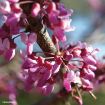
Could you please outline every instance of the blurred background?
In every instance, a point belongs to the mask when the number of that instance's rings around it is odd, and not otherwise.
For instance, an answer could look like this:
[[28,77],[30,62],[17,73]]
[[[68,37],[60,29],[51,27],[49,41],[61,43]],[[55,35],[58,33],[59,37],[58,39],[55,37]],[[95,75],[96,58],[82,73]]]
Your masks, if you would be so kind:
[[[102,59],[105,54],[105,0],[62,0],[62,1],[66,6],[74,11],[71,17],[72,19],[71,25],[76,27],[75,31],[73,32],[67,33],[67,36],[69,40],[65,43],[77,42],[80,41],[88,43],[89,45],[93,45],[94,48],[99,48],[100,50],[100,51],[97,55],[97,59],[102,60]],[[83,97],[84,105],[105,105],[105,85],[103,84],[99,87],[98,88],[96,92],[95,90],[95,94],[97,98],[96,100],[92,99],[92,98],[89,94],[85,94]],[[21,61],[20,60],[18,52],[17,54],[13,61],[9,63],[5,63],[5,62],[1,56],[0,61],[0,73],[6,76],[8,71],[12,71],[17,72],[19,69],[20,71],[20,65]],[[30,105],[36,102],[42,98],[40,95],[33,93],[28,93],[20,89],[18,94],[18,98],[17,98],[19,105]],[[25,48],[24,44],[21,43],[19,38],[18,38],[15,40],[18,46],[18,48],[22,48],[23,49]],[[2,103],[3,100],[7,100],[3,98],[0,98],[0,105],[4,105],[4,103]],[[34,47],[35,50],[41,50],[37,44]],[[72,99],[71,101],[71,105],[77,105]],[[7,102],[5,105],[8,105]]]

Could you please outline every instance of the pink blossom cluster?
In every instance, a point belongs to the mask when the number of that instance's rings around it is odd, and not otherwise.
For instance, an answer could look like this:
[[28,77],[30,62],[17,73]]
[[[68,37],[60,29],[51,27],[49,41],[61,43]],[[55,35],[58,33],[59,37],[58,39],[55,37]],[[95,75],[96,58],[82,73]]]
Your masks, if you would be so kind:
[[[43,3],[39,3],[42,1],[37,2],[25,0],[1,0],[0,3],[0,14],[2,14],[2,21],[4,21],[4,22],[0,28],[0,46],[2,46],[0,50],[0,55],[2,54],[7,57],[7,60],[11,60],[15,55],[16,44],[15,44],[13,36],[14,37],[18,35],[22,36],[22,41],[24,44],[23,37],[24,36],[25,39],[25,35],[22,34],[24,33],[25,34],[27,33],[24,31],[22,31],[22,29],[26,29],[27,27],[28,22],[27,17],[29,17],[29,12],[31,16],[35,18],[40,16],[43,20],[44,24],[50,29],[52,30],[53,34],[53,35],[57,37],[59,41],[66,41],[66,37],[65,32],[68,32],[74,30],[74,27],[71,27],[70,24],[71,20],[70,17],[72,13],[72,10],[70,10],[64,7],[65,6],[58,1],[45,0]],[[32,4],[32,8],[27,12],[25,13],[21,7],[21,5],[25,4],[29,4],[27,3]],[[32,48],[32,44],[25,44],[29,46],[27,48],[33,49]],[[5,42],[8,43],[8,47],[6,49],[5,46]],[[28,33],[32,33],[34,32],[30,32]],[[33,44],[34,46],[34,43]]]
[[45,59],[41,57],[34,57],[33,59],[29,58],[28,59],[26,58],[24,62],[22,67],[23,69],[23,73],[25,81],[26,89],[31,89],[33,85],[36,89],[37,89],[41,91],[45,94],[46,94],[46,95],[51,93],[53,91],[54,87],[55,79],[57,77],[55,77],[59,71],[60,65],[61,60],[58,57],[57,60],[59,61],[54,61],[52,65],[51,62],[45,61]]
[[66,73],[66,78],[64,77],[65,78],[64,85],[68,87],[64,87],[68,90],[66,91],[71,91],[71,86],[69,85],[70,83],[69,83],[70,81],[68,77],[70,77],[70,74],[71,74],[72,74],[71,77],[74,80],[71,80],[71,83],[73,82],[79,84],[83,90],[88,91],[92,90],[93,87],[91,81],[95,76],[94,72],[96,69],[96,65],[97,63],[95,58],[94,55],[97,51],[97,49],[93,49],[93,48],[89,46],[89,47],[84,43],[80,43],[76,45],[73,45],[69,46],[69,49],[68,47],[65,53],[67,54],[64,56],[68,57],[65,59],[70,60],[68,64],[69,65],[67,65],[70,70],[70,73],[68,71],[67,73],[66,71],[67,75]]
[[[34,87],[44,94],[49,94],[54,90],[54,86],[56,83],[60,83],[64,87],[67,92],[71,92],[72,93],[76,86],[79,89],[89,92],[92,91],[93,87],[93,85],[92,81],[95,77],[95,73],[94,72],[96,69],[96,65],[97,63],[95,58],[95,54],[97,51],[97,49],[93,49],[90,45],[89,47],[84,43],[80,43],[80,42],[77,44],[72,44],[64,48],[60,48],[62,49],[58,55],[53,55],[51,58],[47,57],[46,58],[38,56],[35,54],[34,53],[32,54],[28,57],[24,57],[22,68],[23,70],[23,76],[25,83],[25,88],[29,90]],[[78,102],[82,105],[81,97],[78,96]],[[77,100],[77,96],[73,95]],[[61,69],[62,67],[62,66],[66,69]]]
[[[69,32],[75,30],[73,29],[75,28],[70,25],[71,20],[70,17],[73,11],[69,9],[65,8],[65,7],[61,2],[60,4],[60,0],[44,0],[42,3],[42,0],[30,0],[32,1],[24,0],[0,0],[0,14],[2,14],[4,23],[3,24],[0,28],[0,55],[3,55],[7,60],[11,60],[13,59],[15,55],[15,51],[17,46],[15,42],[14,43],[15,38],[20,37],[22,42],[26,45],[26,49],[25,52],[21,51],[21,55],[23,63],[22,64],[22,80],[24,81],[25,87],[28,90],[34,88],[38,90],[44,94],[47,95],[53,92],[55,84],[58,83],[68,92],[66,93],[72,93],[72,95],[79,103],[81,105],[83,104],[82,101],[80,94],[76,95],[79,91],[80,90],[88,91],[88,92],[92,91],[93,87],[92,81],[95,77],[94,71],[96,70],[96,65],[97,63],[95,58],[95,54],[98,50],[97,49],[93,49],[92,47],[80,42],[76,44],[71,44],[63,47],[59,45],[59,42],[63,42],[66,41],[66,37],[65,32]],[[38,53],[33,50],[34,45],[37,40],[37,33],[36,33],[31,30],[27,30],[28,25],[30,25],[28,18],[31,17],[35,19],[35,20],[40,17],[42,19],[42,23],[48,28],[52,31],[52,39],[55,45],[57,50],[57,54],[50,54],[51,56],[50,57],[38,56]],[[24,5],[29,5],[30,7],[29,11],[25,11],[22,7]],[[44,54],[46,52],[40,52]],[[75,95],[74,91],[75,89],[76,93]]]
[[75,28],[71,26],[70,25],[70,24],[72,20],[70,19],[71,13],[72,15],[73,10],[65,8],[65,6],[64,5],[59,3],[52,2],[50,3],[49,3],[46,9],[47,14],[48,16],[47,15],[47,20],[48,20],[46,24],[47,24],[49,21],[50,25],[47,25],[49,29],[50,28],[53,32],[53,36],[54,34],[58,39],[59,40],[63,42],[67,40],[66,39],[65,32],[69,32],[74,30]]
[[15,55],[16,44],[15,44],[13,39],[12,36],[15,35],[19,34],[19,31],[21,28],[19,24],[20,17],[22,12],[22,10],[17,3],[19,0],[1,0],[0,3],[0,14],[4,17],[3,20],[5,20],[5,23],[1,25],[3,26],[0,27],[0,55],[4,55],[4,56],[7,60],[11,60]]
[[72,15],[73,10],[65,8],[65,6],[61,3],[58,2],[60,1],[55,1],[45,0],[43,3],[42,7],[40,4],[41,3],[36,3],[32,5],[31,14],[33,17],[36,17],[40,15],[43,17],[44,24],[50,29],[52,30],[54,36],[55,35],[58,39],[58,40],[63,42],[66,41],[66,37],[65,32],[69,32],[74,30],[75,28],[71,26],[70,25],[70,24],[72,20],[70,19],[71,13]]
[[4,55],[5,59],[10,60],[15,56],[15,50],[16,46],[14,42],[9,40],[8,38],[3,39],[5,40],[0,39],[0,55]]

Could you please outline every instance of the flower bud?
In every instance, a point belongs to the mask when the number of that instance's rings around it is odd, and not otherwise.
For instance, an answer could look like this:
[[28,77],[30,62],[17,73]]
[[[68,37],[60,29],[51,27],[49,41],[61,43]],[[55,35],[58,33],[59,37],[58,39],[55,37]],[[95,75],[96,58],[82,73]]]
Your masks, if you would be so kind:
[[53,2],[52,2],[48,5],[47,12],[50,13],[53,11],[56,11],[56,4]]
[[33,3],[31,14],[33,17],[36,17],[40,11],[41,8],[39,3],[35,3],[34,5]]

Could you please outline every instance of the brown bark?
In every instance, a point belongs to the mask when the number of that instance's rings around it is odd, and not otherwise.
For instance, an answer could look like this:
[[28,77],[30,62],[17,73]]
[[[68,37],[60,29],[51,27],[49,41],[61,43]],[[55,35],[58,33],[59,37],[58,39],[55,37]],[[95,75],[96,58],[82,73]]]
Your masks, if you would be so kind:
[[41,19],[38,17],[36,18],[38,19],[35,19],[32,17],[29,18],[29,22],[31,25],[30,26],[32,31],[34,31],[37,35],[37,42],[40,47],[41,48],[43,52],[47,52],[51,53],[56,54],[57,51],[55,46],[52,41],[47,30],[46,29],[46,28],[43,24]]

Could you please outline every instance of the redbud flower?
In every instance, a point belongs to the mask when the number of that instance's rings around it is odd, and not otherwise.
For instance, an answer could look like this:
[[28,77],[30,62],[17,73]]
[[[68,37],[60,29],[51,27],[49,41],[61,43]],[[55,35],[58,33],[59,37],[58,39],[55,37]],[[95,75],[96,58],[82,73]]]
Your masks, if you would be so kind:
[[[44,94],[46,95],[51,93],[53,91],[55,82],[56,81],[56,75],[59,71],[60,70],[61,62],[62,62],[60,58],[58,57],[55,58],[55,61],[49,62],[50,61],[45,61],[45,59],[41,57],[37,57],[35,55],[33,59],[28,58],[24,59],[22,67],[23,71],[23,75],[25,79],[25,85],[26,89],[30,90],[33,86],[34,87]],[[54,75],[55,77],[53,77]]]
[[33,51],[33,46],[37,39],[37,37],[35,33],[31,33],[28,35],[24,34],[26,33],[21,33],[21,41],[25,44],[27,45],[27,53],[30,55]]
[[82,82],[82,86],[83,90],[87,91],[91,91],[93,88],[93,84],[87,79],[81,78]]
[[1,0],[0,3],[0,13],[5,14],[7,14],[11,12],[10,4],[9,1],[5,0]]
[[39,3],[34,3],[36,4],[33,4],[31,12],[31,15],[34,17],[36,17],[40,11],[41,8]]
[[50,27],[52,31],[53,29],[53,35],[55,35],[58,39],[58,40],[63,42],[66,41],[66,37],[65,32],[73,31],[75,28],[70,26],[71,21],[70,17],[72,13],[72,10],[69,10],[64,7],[65,6],[61,4],[57,4],[54,2],[49,4],[47,10],[46,8],[46,12],[48,12],[48,16],[49,22],[51,27]]
[[14,3],[18,2],[20,0],[8,0],[9,2]]
[[55,28],[54,31],[54,33],[53,33],[59,40],[63,42],[66,41],[66,37],[64,31],[58,27],[59,28]]
[[[0,41],[0,55],[3,54],[6,60],[10,60],[9,61],[13,59],[15,55],[15,47],[11,47],[11,43],[9,39],[7,38],[3,40],[1,38]],[[14,44],[13,42],[12,44]]]
[[48,13],[52,13],[50,12],[55,11],[57,10],[56,5],[54,2],[53,2],[49,3],[49,4],[46,10]]
[[72,71],[68,72],[66,75],[68,76],[64,77],[64,80],[63,85],[68,92],[70,92],[72,90],[71,83],[75,81],[76,76],[74,72]]

